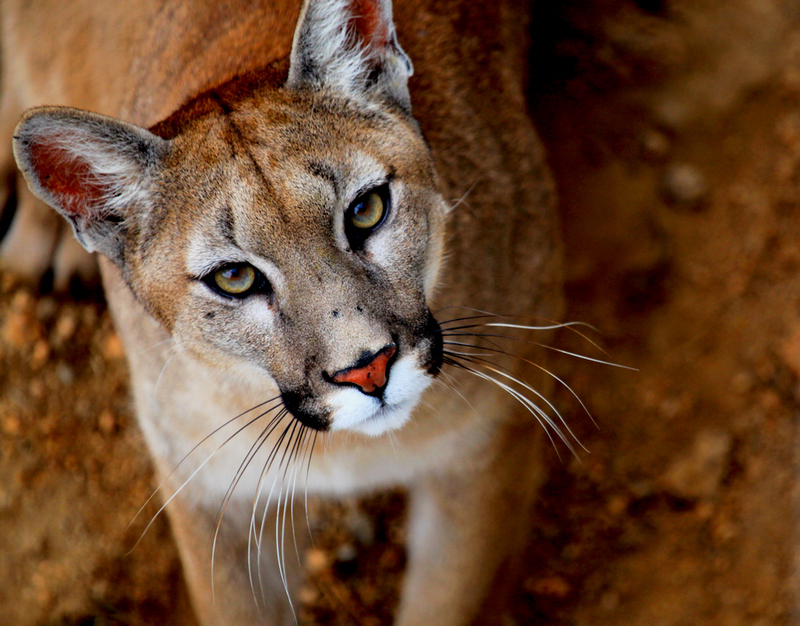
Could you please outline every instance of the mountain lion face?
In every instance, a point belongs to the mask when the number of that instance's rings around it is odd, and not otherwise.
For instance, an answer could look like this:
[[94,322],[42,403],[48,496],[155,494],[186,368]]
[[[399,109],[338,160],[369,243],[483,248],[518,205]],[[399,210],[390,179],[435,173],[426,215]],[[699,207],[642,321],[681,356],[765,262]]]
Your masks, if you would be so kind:
[[[257,381],[273,380],[289,412],[306,425],[318,429],[350,429],[374,435],[402,425],[441,364],[440,331],[427,306],[440,264],[446,204],[437,192],[432,159],[413,119],[398,107],[270,86],[268,72],[261,87],[241,98],[238,84],[204,95],[148,133],[126,138],[118,123],[92,115],[95,126],[107,126],[116,153],[126,149],[134,163],[118,165],[129,169],[116,195],[129,195],[122,220],[105,220],[113,235],[85,231],[84,240],[92,241],[121,267],[126,280],[150,313],[170,331],[178,348],[229,373]],[[26,139],[24,132],[19,140],[39,163],[58,160],[62,178],[70,147],[55,140]],[[91,167],[102,161],[103,146],[97,146]],[[90,167],[72,155],[72,168]],[[67,115],[61,110],[52,123],[63,124]],[[85,128],[88,114],[74,114]],[[110,186],[99,173],[97,186]],[[44,124],[38,117],[29,126]]]

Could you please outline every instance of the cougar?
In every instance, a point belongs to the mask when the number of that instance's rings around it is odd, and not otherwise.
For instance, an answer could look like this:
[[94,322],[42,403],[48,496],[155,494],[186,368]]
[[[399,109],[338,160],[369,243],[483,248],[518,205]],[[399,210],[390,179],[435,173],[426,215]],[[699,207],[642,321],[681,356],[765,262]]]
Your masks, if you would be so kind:
[[290,624],[297,620],[292,595],[302,576],[294,550],[308,538],[303,509],[307,494],[335,497],[403,485],[409,493],[407,563],[396,624],[444,626],[499,621],[537,489],[545,475],[540,447],[544,434],[569,441],[568,428],[547,396],[555,378],[543,368],[544,346],[561,313],[560,248],[553,190],[525,102],[528,2],[415,0],[398,5],[396,22],[390,0],[325,0],[257,2],[36,0],[3,2],[2,121],[13,145],[2,161],[9,173],[17,162],[30,191],[17,184],[17,212],[1,252],[5,265],[33,276],[52,266],[58,283],[90,266],[42,202],[65,217],[81,247],[97,255],[106,296],[129,361],[136,415],[151,454],[197,616],[201,624]]

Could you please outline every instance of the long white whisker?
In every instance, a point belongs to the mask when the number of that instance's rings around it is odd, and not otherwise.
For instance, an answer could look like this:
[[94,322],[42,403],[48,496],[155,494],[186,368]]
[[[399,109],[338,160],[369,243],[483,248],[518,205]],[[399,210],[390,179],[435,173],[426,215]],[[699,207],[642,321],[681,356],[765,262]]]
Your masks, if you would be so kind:
[[168,366],[174,357],[178,355],[181,350],[175,346],[172,347],[172,353],[166,361],[160,372],[153,389],[153,396],[157,398],[158,389],[163,376]]
[[[293,418],[284,429],[268,455],[259,477],[256,488],[251,515],[250,527],[248,533],[248,564],[251,586],[253,586],[250,558],[252,550],[251,538],[256,543],[257,565],[258,575],[262,601],[266,602],[262,577],[261,556],[263,533],[265,522],[276,483],[279,476],[276,474],[264,506],[260,528],[257,536],[255,529],[255,520],[264,480],[268,474],[287,434],[294,423]],[[281,415],[281,420],[290,413],[286,412]]]
[[464,203],[467,197],[472,191],[479,181],[477,179],[467,190],[457,202],[451,207],[450,206],[450,211],[456,209],[460,204]]
[[[224,441],[213,451],[206,458],[190,475],[180,486],[162,505],[152,517],[150,521],[142,532],[129,553],[135,549],[161,513],[165,510],[168,505],[189,483],[194,477],[223,447],[244,430],[257,421],[262,418],[276,407],[274,407],[254,418],[240,428]],[[161,483],[136,514],[137,517],[147,504],[164,485],[167,481],[194,450],[195,450],[204,442],[221,428],[226,426],[246,413],[246,412],[233,419],[214,431],[213,433],[205,438],[187,453],[179,463]],[[133,523],[133,519],[129,524]]]
[[308,513],[308,482],[312,457],[316,443],[317,437],[319,431],[315,430],[313,440],[310,447],[306,466],[304,492],[304,503],[306,522],[312,546],[315,546]]
[[[561,414],[551,402],[538,391],[529,385],[510,374],[499,369],[493,364],[488,364],[484,362],[481,366],[519,385],[535,395],[538,398],[547,404],[548,406],[555,414],[566,429],[570,436],[587,452],[589,451],[583,446],[579,440],[571,430],[566,421]],[[535,365],[534,363],[528,361],[530,364]]]
[[[149,503],[158,493],[167,481],[180,467],[193,452],[209,439],[221,430],[247,414],[268,404],[280,398],[280,395],[255,406],[243,412],[227,421],[215,429],[189,450],[178,463],[160,483],[139,509],[129,523],[128,528],[132,525]],[[267,413],[263,413],[240,429],[233,435],[235,436],[245,428],[265,415]],[[135,549],[136,545],[141,541],[142,535],[131,550]],[[278,407],[274,407],[266,412],[273,410]],[[221,445],[225,445],[226,442]]]
[[[550,416],[540,407],[528,398],[510,386],[481,371],[467,367],[454,361],[451,363],[462,368],[478,377],[493,383],[508,393],[524,406],[545,428],[545,432],[553,445],[557,455],[561,457],[547,427],[548,425],[558,436],[573,454],[577,455],[573,446]],[[526,386],[530,391],[539,397],[542,395]],[[511,378],[516,382],[520,382],[515,379]],[[502,375],[502,371],[497,373]],[[546,403],[546,399],[542,398]]]
[[278,424],[280,423],[287,413],[284,407],[277,415],[273,417],[267,425],[258,435],[245,456],[245,458],[239,466],[228,488],[218,511],[216,524],[212,542],[211,573],[212,601],[215,599],[214,565],[218,538],[224,515],[231,500],[236,487],[253,460]]

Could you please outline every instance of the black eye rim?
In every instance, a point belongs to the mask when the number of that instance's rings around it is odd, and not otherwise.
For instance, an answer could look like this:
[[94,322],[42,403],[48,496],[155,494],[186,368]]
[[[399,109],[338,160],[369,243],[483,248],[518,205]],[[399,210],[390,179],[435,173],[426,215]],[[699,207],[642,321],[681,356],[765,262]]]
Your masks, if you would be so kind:
[[[385,223],[391,211],[391,196],[389,186],[389,181],[380,185],[368,189],[360,193],[350,204],[344,214],[344,228],[345,234],[352,249],[359,250],[363,248],[363,244],[370,235]],[[373,193],[378,194],[383,202],[384,208],[383,214],[381,218],[375,225],[368,228],[361,228],[354,225],[350,218],[358,204]]]
[[[256,268],[252,264],[245,262],[226,262],[217,266],[202,277],[200,279],[207,287],[217,294],[229,300],[240,300],[258,294],[267,296],[272,301],[273,289],[267,278]],[[255,278],[253,284],[246,290],[240,293],[231,293],[221,288],[216,282],[215,277],[217,273],[228,269],[241,268],[250,267],[255,273]]]

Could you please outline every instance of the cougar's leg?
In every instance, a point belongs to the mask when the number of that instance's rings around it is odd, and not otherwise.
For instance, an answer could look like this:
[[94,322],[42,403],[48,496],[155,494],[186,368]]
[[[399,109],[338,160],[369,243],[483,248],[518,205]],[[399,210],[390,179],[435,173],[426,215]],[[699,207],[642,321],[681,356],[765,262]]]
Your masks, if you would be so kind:
[[[295,599],[299,580],[299,568],[291,526],[291,511],[287,512],[282,557],[286,575],[286,587],[282,578],[277,555],[276,530],[276,517],[274,509],[268,514],[261,539],[260,560],[255,544],[250,547],[250,571],[248,571],[248,530],[250,526],[250,507],[244,503],[232,504],[227,508],[217,539],[213,568],[213,595],[211,558],[218,510],[198,508],[176,500],[170,504],[168,509],[174,535],[180,551],[184,572],[198,621],[204,626],[225,626],[243,624],[259,624],[282,626],[295,623],[286,588]],[[296,533],[296,540],[301,555],[304,533],[300,529]],[[256,533],[261,528],[261,515],[256,519]],[[295,520],[303,518],[296,511]],[[293,610],[299,610],[296,599]]]
[[541,431],[535,426],[525,425],[520,427],[502,427],[483,452],[477,451],[464,460],[464,465],[450,472],[427,476],[412,489],[408,552],[409,560],[397,622],[398,626],[454,626],[501,623],[504,585],[511,570],[515,569],[514,558],[524,543],[532,502],[544,475],[540,452]]

